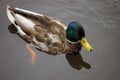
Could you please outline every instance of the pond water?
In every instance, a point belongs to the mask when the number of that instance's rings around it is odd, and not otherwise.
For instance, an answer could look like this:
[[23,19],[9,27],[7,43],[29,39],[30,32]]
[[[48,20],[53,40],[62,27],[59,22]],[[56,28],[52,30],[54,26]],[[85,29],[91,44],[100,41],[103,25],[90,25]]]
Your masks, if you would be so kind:
[[[120,53],[120,26],[119,28],[120,22],[120,0],[1,0],[0,3],[0,65],[0,80],[120,80],[120,75],[119,77],[120,71],[120,64],[119,59]],[[81,50],[80,54],[76,55],[72,55],[64,54],[53,56],[54,55],[49,55],[43,52],[41,52],[34,48],[34,46],[31,46],[32,48],[36,53],[36,60],[34,64],[31,64],[30,61],[31,56],[30,55],[26,48],[26,42],[24,42],[21,38],[16,35],[9,32],[8,28],[11,23],[8,19],[6,13],[6,5],[8,4],[12,6],[21,8],[35,12],[40,13],[45,15],[59,20],[63,22],[67,25],[70,21],[77,21],[81,23],[84,27],[88,40],[91,44],[93,47],[93,52],[89,53],[83,49]]]

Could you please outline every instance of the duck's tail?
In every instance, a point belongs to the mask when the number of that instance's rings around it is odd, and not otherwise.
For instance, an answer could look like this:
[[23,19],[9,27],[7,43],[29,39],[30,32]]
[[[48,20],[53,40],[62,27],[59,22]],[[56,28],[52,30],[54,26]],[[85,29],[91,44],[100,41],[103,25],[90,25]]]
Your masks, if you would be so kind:
[[36,15],[41,15],[37,13],[36,13],[26,10],[14,7],[12,7],[8,5],[7,4],[7,9],[6,7],[8,19],[13,23],[11,24],[14,24],[18,31],[19,34],[20,32],[20,35],[25,35],[26,32],[33,33],[34,33],[34,30],[33,32],[35,24],[33,20],[32,22],[33,19],[32,18]]
[[14,14],[12,10],[14,8],[12,7],[8,5],[7,4],[6,10],[8,18],[14,25],[15,23]]
[[[24,25],[26,25],[26,23],[28,23],[32,25],[32,23],[31,22],[32,22],[32,20],[37,20],[39,18],[35,16],[44,17],[44,15],[33,12],[31,12],[32,11],[24,10],[24,9],[21,9],[16,7],[11,7],[11,6],[7,5],[6,11],[7,11],[7,15],[9,19],[14,25],[16,25],[16,22],[19,22],[22,23],[22,24],[25,23]],[[23,22],[23,21],[25,21]],[[27,22],[25,23],[25,22]],[[27,25],[27,26],[29,26]],[[30,21],[31,20],[31,21]]]
[[[6,10],[8,18],[12,23],[13,24],[14,24],[18,31],[18,33],[22,36],[26,34],[22,31],[22,30],[20,26],[17,24],[16,19],[17,18],[15,12],[13,12],[17,9],[13,7],[12,7],[8,5],[7,4]],[[21,19],[21,21],[22,21],[22,20]]]

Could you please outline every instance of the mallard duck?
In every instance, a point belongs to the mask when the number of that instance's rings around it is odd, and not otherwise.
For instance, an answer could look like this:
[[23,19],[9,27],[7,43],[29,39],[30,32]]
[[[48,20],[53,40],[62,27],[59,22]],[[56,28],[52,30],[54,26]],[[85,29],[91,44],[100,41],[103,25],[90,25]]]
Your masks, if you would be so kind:
[[93,48],[91,46],[88,42],[85,35],[85,32],[81,24],[75,21],[70,22],[67,27],[66,25],[65,25],[61,22],[55,19],[48,17],[44,15],[33,12],[26,10],[14,7],[7,5],[7,14],[8,18],[16,28],[17,29],[17,33],[23,38],[27,40],[28,42],[33,44],[35,47],[41,51],[51,54],[69,53],[78,53],[81,49],[82,45],[88,52],[91,52]]

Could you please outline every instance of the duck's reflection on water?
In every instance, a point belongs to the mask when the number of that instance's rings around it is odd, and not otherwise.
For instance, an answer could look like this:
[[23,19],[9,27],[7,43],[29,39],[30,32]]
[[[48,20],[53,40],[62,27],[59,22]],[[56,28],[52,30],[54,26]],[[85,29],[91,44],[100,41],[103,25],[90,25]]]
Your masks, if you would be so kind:
[[16,34],[20,37],[22,38],[20,39],[23,39],[25,42],[30,43],[30,40],[23,37],[21,37],[19,33],[17,33],[17,28],[12,24],[11,23],[8,27],[9,32],[13,34]]
[[[67,60],[70,65],[71,66],[76,69],[79,70],[83,67],[87,69],[90,69],[91,68],[90,64],[89,64],[84,61],[83,61],[82,57],[80,53],[75,53],[77,54],[66,54],[65,56]],[[12,24],[8,26],[8,29],[10,33],[15,34],[16,34],[24,40],[25,41],[28,43],[29,43],[29,40],[27,40],[19,35],[20,34],[17,34],[17,30],[15,26]]]
[[16,27],[12,24],[11,23],[8,27],[9,32],[15,34],[17,33],[17,31]]
[[79,70],[83,67],[87,69],[90,69],[91,68],[90,64],[87,63],[83,61],[82,57],[80,53],[79,53],[75,55],[73,54],[66,54],[66,58],[68,62],[70,65],[71,66],[76,69]]

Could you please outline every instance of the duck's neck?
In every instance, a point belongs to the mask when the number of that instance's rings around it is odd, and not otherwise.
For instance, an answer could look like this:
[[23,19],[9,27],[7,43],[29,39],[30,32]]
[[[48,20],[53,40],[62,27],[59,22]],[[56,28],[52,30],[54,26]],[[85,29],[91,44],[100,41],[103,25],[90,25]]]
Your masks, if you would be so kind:
[[67,42],[72,44],[76,44],[80,42],[73,42],[67,39],[66,40]]
[[75,53],[80,51],[82,47],[80,42],[72,42],[68,40],[66,40],[65,45],[66,49],[66,53]]

